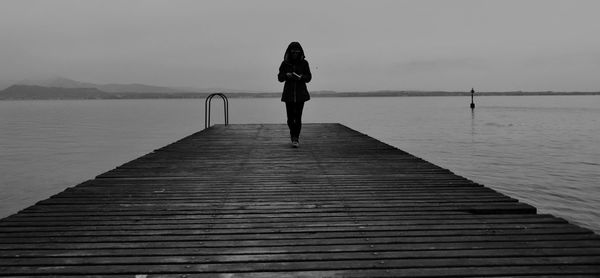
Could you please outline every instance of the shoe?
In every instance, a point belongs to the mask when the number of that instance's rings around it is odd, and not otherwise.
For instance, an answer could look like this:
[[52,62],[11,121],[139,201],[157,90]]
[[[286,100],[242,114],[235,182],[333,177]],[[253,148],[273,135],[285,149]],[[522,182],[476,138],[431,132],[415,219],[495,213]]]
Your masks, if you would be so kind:
[[294,141],[293,140],[292,145],[294,148],[298,148],[299,146],[299,142],[298,141]]

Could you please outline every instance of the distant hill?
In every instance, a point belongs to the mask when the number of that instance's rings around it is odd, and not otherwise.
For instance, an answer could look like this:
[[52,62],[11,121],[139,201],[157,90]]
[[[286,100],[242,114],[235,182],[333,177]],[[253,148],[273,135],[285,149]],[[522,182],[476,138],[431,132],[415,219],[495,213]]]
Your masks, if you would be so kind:
[[175,92],[174,93],[134,92],[105,92],[96,88],[71,88],[49,87],[30,85],[13,85],[0,92],[0,100],[44,100],[77,99],[149,99],[172,98],[206,98],[210,93],[189,93],[183,92],[179,93]]
[[39,79],[26,79],[8,84],[4,82],[0,85],[4,85],[0,90],[1,90],[12,85],[20,85],[63,88],[94,88],[109,93],[149,93],[153,94],[186,93],[201,93],[224,92],[231,92],[240,93],[246,91],[217,88],[204,88],[182,87],[173,87],[159,86],[131,83],[133,84],[98,84],[86,82],[82,82],[62,77],[53,77],[55,78]]
[[48,87],[24,85],[13,85],[0,92],[0,99],[12,99],[16,100],[21,99],[96,99],[111,98],[112,95],[94,88],[68,88]]
[[44,87],[67,88],[95,88],[101,91],[112,93],[169,93],[192,92],[189,90],[141,84],[96,84],[87,82],[83,82],[61,77],[57,77],[55,78],[32,80],[23,80],[14,84],[16,85],[39,86]]
[[106,84],[104,85],[96,85],[96,88],[106,92],[119,93],[174,93],[189,92],[193,92],[191,91],[181,90],[167,87],[155,86],[140,84]]
[[58,77],[53,78],[41,79],[28,79],[22,80],[12,85],[36,86],[43,87],[68,88],[96,88],[96,84],[85,82],[81,82],[66,78]]
[[2,80],[0,80],[0,90],[3,90],[15,84],[15,82],[8,81]]

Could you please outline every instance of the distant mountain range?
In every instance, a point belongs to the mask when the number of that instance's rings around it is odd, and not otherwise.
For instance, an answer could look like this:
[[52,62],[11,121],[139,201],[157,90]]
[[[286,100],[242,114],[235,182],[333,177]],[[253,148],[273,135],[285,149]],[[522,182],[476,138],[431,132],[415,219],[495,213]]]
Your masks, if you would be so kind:
[[95,88],[101,91],[111,93],[171,93],[194,92],[199,92],[203,93],[218,90],[214,88],[205,89],[187,88],[177,88],[139,84],[98,84],[86,82],[82,82],[62,77],[58,77],[54,78],[30,80],[28,79],[17,82],[11,85],[21,85],[45,87],[66,88]]
[[99,90],[95,88],[70,88],[48,87],[21,85],[13,85],[0,92],[0,99],[16,99],[14,100],[23,99],[99,99],[110,98],[110,94]]
[[[157,86],[142,84],[99,84],[83,82],[61,77],[45,79],[28,79],[15,82],[5,81],[0,83],[0,100],[4,100],[15,99],[19,100],[34,99],[122,99],[155,98],[203,98],[212,93],[218,92],[227,93],[227,95],[239,95],[243,96],[247,92],[239,90],[218,88],[202,88],[202,89],[187,87],[171,87]],[[249,92],[250,93],[261,93],[259,92]]]
[[38,99],[42,100],[59,99],[133,99],[156,98],[204,98],[211,93],[168,92],[164,93],[150,92],[107,92],[94,88],[73,88],[47,87],[32,85],[13,85],[0,92],[0,100],[31,100]]

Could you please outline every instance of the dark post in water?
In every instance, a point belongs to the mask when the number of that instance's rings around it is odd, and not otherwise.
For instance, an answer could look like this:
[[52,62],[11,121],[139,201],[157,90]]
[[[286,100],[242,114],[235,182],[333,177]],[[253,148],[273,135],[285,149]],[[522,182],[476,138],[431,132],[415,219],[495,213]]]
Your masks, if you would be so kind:
[[473,99],[474,95],[474,91],[475,92],[473,88],[471,90],[471,101],[470,108],[473,109],[475,108],[475,105]]

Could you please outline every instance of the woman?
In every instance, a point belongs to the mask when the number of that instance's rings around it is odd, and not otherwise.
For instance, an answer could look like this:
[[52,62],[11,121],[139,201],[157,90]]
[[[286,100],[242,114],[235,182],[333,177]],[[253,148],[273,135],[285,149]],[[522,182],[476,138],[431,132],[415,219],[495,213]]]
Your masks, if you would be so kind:
[[304,102],[310,99],[306,84],[310,81],[312,77],[308,63],[305,59],[304,52],[299,42],[291,42],[287,48],[284,55],[284,59],[279,68],[278,79],[281,83],[285,81],[281,101],[286,103],[287,123],[290,130],[290,134],[293,147],[299,147],[299,138],[301,127],[301,119]]

